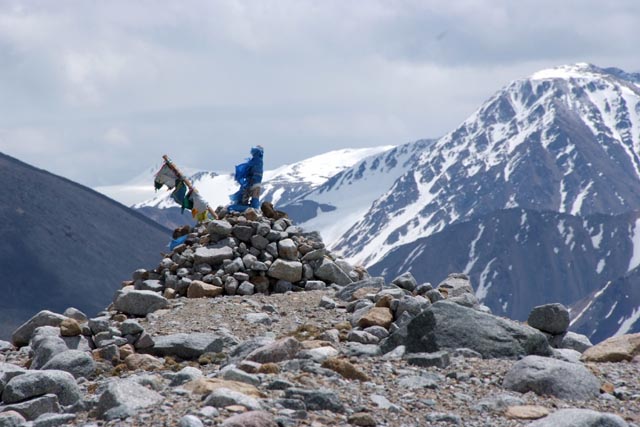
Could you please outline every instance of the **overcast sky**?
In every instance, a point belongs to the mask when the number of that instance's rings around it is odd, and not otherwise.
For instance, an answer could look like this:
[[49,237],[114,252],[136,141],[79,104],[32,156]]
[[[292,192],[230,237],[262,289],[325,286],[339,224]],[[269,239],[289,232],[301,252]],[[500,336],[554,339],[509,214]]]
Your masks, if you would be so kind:
[[267,169],[337,148],[396,144],[442,135],[457,126],[488,97],[510,81],[551,66],[583,61],[640,72],[640,0],[444,0],[440,1],[342,0],[300,0],[64,1],[0,1],[0,151],[90,186],[123,183],[169,154],[180,165],[211,170],[230,171],[258,142],[264,146]]

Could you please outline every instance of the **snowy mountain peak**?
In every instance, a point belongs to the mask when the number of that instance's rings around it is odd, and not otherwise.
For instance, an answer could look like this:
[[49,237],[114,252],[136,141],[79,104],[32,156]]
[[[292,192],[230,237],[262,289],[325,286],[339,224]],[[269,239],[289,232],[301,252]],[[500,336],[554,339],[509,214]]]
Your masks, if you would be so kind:
[[579,215],[599,213],[616,214],[640,207],[640,101],[640,88],[622,72],[613,74],[590,64],[577,64],[538,72],[532,78],[514,81],[492,97],[456,129],[424,150],[416,166],[397,180],[390,191],[374,202],[372,209],[339,240],[335,246],[354,261],[369,264],[378,260],[392,248],[438,232],[448,225],[497,210],[518,207],[536,210],[548,210]]

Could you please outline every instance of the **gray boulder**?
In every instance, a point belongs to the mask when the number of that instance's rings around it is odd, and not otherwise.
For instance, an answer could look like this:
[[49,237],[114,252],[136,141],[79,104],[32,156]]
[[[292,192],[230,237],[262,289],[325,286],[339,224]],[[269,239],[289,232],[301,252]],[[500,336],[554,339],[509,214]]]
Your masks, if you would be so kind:
[[391,283],[403,289],[405,289],[411,292],[415,290],[417,286],[417,282],[414,276],[409,272],[407,272],[395,278]]
[[204,425],[201,420],[197,417],[193,415],[184,415],[180,420],[178,426],[181,427],[203,427]]
[[557,303],[547,304],[535,307],[530,313],[527,322],[530,326],[547,333],[554,334],[561,334],[567,331],[570,321],[569,311],[564,305]]
[[133,380],[128,379],[124,380],[115,380],[110,383],[100,397],[96,408],[99,419],[111,420],[119,418],[125,418],[136,414],[139,410],[156,405],[163,401],[163,397],[160,394],[141,385]]
[[27,371],[11,379],[5,386],[2,396],[4,403],[8,404],[20,402],[29,399],[47,394],[53,394],[57,395],[59,400],[62,405],[72,405],[82,398],[81,393],[73,376],[67,372],[55,370],[48,370],[44,371]]
[[406,326],[393,333],[383,344],[382,349],[385,354],[400,345],[404,345],[409,353],[429,352],[466,347],[476,351],[486,358],[515,358],[519,356],[533,354],[548,356],[552,354],[549,346],[545,337],[540,331],[514,321],[502,318],[443,300],[436,302],[410,321]]
[[536,356],[528,356],[514,364],[510,370],[505,376],[502,386],[507,389],[524,393],[532,391],[539,395],[549,395],[568,400],[586,400],[599,396],[600,382],[590,371],[581,364],[567,362],[555,359]]
[[42,336],[35,336],[31,346],[34,353],[30,367],[32,369],[42,369],[54,356],[69,350],[64,340],[58,336],[40,335]]
[[337,394],[331,390],[327,389],[314,389],[290,388],[285,391],[285,398],[292,399],[296,399],[304,401],[307,410],[318,411],[326,410],[338,413],[344,412],[345,408]]
[[235,237],[239,240],[245,242],[249,242],[253,234],[253,229],[251,226],[243,225],[235,225],[233,228],[232,232],[234,236]]
[[201,247],[196,249],[194,255],[194,263],[199,264],[208,264],[212,266],[216,266],[222,264],[223,261],[227,259],[233,259],[233,250],[227,246],[223,246],[218,248],[209,248]]
[[54,356],[44,365],[42,369],[47,370],[58,370],[67,372],[71,374],[76,378],[82,377],[86,378],[90,378],[95,374],[96,366],[94,359],[90,355],[83,351],[75,350],[68,350]]
[[278,279],[285,280],[292,283],[299,282],[302,278],[302,269],[303,271],[302,263],[297,261],[291,261],[280,259],[276,259],[273,263],[269,269],[268,274],[271,277]]
[[38,417],[33,423],[33,427],[51,427],[66,426],[73,425],[73,421],[78,417],[74,414],[68,413],[55,414],[57,413],[45,413]]
[[325,258],[322,263],[314,272],[315,276],[329,284],[334,283],[341,286],[345,286],[353,282],[349,275],[342,270],[337,264]]
[[[2,407],[0,410],[5,411],[14,411],[18,413],[27,420],[31,421],[46,413],[57,413],[61,412],[61,408],[59,404],[57,396],[53,394],[45,394],[45,395],[28,400],[23,402],[15,403]],[[2,422],[2,418],[0,418],[0,426],[5,426]]]
[[0,398],[2,395],[2,393],[5,386],[11,379],[26,372],[26,370],[19,366],[4,362],[0,362]]
[[63,313],[64,316],[71,318],[77,321],[77,322],[81,324],[87,322],[88,318],[85,313],[76,308],[72,307],[68,307]]
[[196,379],[203,377],[202,371],[198,369],[193,367],[187,366],[171,376],[170,386],[175,387]]
[[582,353],[593,345],[587,336],[569,331],[564,336],[561,341],[560,348],[567,349],[571,349]]
[[448,298],[457,297],[462,295],[466,293],[474,294],[474,292],[468,276],[466,274],[456,273],[451,274],[442,282],[437,287],[440,292],[446,294]]
[[0,427],[21,427],[26,424],[26,419],[22,415],[16,411],[6,409],[5,406],[4,412],[0,412]]
[[13,349],[13,345],[9,342],[8,341],[0,340],[0,352],[3,352],[8,351]]
[[250,411],[242,414],[235,415],[227,419],[222,423],[221,427],[277,427],[278,425],[271,414],[265,411]]
[[278,247],[278,253],[279,257],[288,260],[294,260],[294,261],[298,259],[298,249],[296,243],[291,239],[288,238],[281,240],[277,243]]
[[128,319],[120,324],[119,328],[120,332],[124,335],[135,335],[140,333],[144,331],[143,327],[136,320],[132,319]]
[[204,401],[204,405],[219,408],[234,405],[239,405],[251,410],[258,410],[262,409],[262,406],[258,400],[253,397],[244,394],[227,388],[218,388],[208,395]]
[[62,315],[46,310],[42,310],[15,330],[12,335],[12,342],[15,346],[20,347],[29,344],[32,334],[36,328],[44,326],[51,326],[58,327],[60,324],[66,317]]
[[222,220],[214,220],[210,222],[207,227],[209,234],[217,235],[218,236],[227,237],[231,235],[233,228],[229,222]]
[[353,297],[354,292],[360,289],[365,288],[373,288],[379,290],[383,289],[384,283],[384,277],[374,277],[350,283],[336,293],[336,298],[345,301],[351,301]]
[[260,363],[276,363],[294,358],[295,356],[301,348],[301,344],[295,338],[287,337],[270,343],[254,350],[247,355],[246,359],[252,361]]
[[167,299],[157,293],[152,291],[134,290],[127,291],[122,291],[118,293],[114,302],[114,309],[128,315],[143,316],[158,310],[168,307],[169,304]]
[[628,424],[620,417],[614,414],[597,412],[592,410],[573,408],[559,410],[543,418],[528,424],[527,427],[628,427]]
[[154,337],[155,346],[147,351],[157,356],[176,356],[183,359],[195,359],[204,353],[210,352],[215,353],[219,353],[226,347],[232,346],[237,344],[237,340],[230,336],[226,335],[207,333],[181,333],[170,335]]

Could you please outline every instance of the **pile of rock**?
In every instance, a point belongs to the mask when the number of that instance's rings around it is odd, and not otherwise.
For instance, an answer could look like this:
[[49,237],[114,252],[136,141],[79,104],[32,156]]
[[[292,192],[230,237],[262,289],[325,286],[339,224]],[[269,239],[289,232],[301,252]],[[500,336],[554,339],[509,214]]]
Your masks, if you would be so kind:
[[289,291],[318,290],[334,284],[344,286],[369,276],[363,268],[357,268],[330,253],[316,233],[305,233],[287,218],[269,219],[251,208],[242,214],[229,214],[224,218],[201,224],[192,229],[188,227],[174,236],[183,237],[184,242],[173,249],[153,271],[137,270],[133,275],[133,280],[124,282],[122,290],[115,295],[114,308],[125,314],[142,316],[167,306],[167,300],[178,297],[197,298],[227,295],[250,295],[256,293],[283,293]]

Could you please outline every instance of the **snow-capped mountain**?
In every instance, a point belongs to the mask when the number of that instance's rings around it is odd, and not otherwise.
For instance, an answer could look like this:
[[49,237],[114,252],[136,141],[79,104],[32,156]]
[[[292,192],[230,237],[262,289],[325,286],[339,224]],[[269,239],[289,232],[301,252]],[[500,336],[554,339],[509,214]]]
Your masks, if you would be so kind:
[[[623,276],[640,265],[640,228],[637,224],[640,212],[614,216],[597,214],[584,218],[557,212],[543,212],[515,208],[497,211],[446,227],[442,231],[395,248],[379,262],[369,267],[370,273],[392,278],[408,270],[420,281],[436,285],[453,271],[463,272],[469,275],[476,291],[476,296],[495,313],[515,319],[525,320],[533,306],[551,302],[559,302],[569,305],[599,290],[602,285]],[[636,299],[636,305],[640,305],[640,300]]]
[[420,155],[434,140],[420,140],[415,142],[402,145],[375,155],[367,157],[332,177],[323,184],[311,191],[300,196],[281,208],[286,212],[306,229],[319,231],[326,242],[333,242],[341,236],[367,212],[371,205],[397,178],[413,168]]
[[441,231],[449,225],[498,210],[516,207],[541,211],[547,210],[582,216],[599,213],[619,214],[640,208],[640,81],[637,76],[614,69],[601,69],[585,63],[541,71],[528,78],[513,82],[492,97],[456,129],[425,149],[415,166],[402,175],[359,221],[338,240],[333,248],[355,261],[370,265],[382,260],[390,250]]
[[[273,170],[265,171],[263,179],[263,192],[261,199],[271,201],[276,205],[283,205],[313,190],[324,183],[330,178],[360,161],[361,159],[391,150],[394,146],[382,146],[370,148],[337,150],[318,155],[290,165],[285,165]],[[229,196],[238,190],[238,185],[231,173],[222,174],[204,171],[197,172],[191,171],[190,175],[191,181],[211,206],[215,207],[229,204]],[[170,197],[170,191],[161,190],[156,196],[148,200],[134,204],[133,208],[170,228],[181,225],[191,220],[188,213],[181,214],[179,209]],[[152,188],[153,178],[153,173],[146,178]]]

